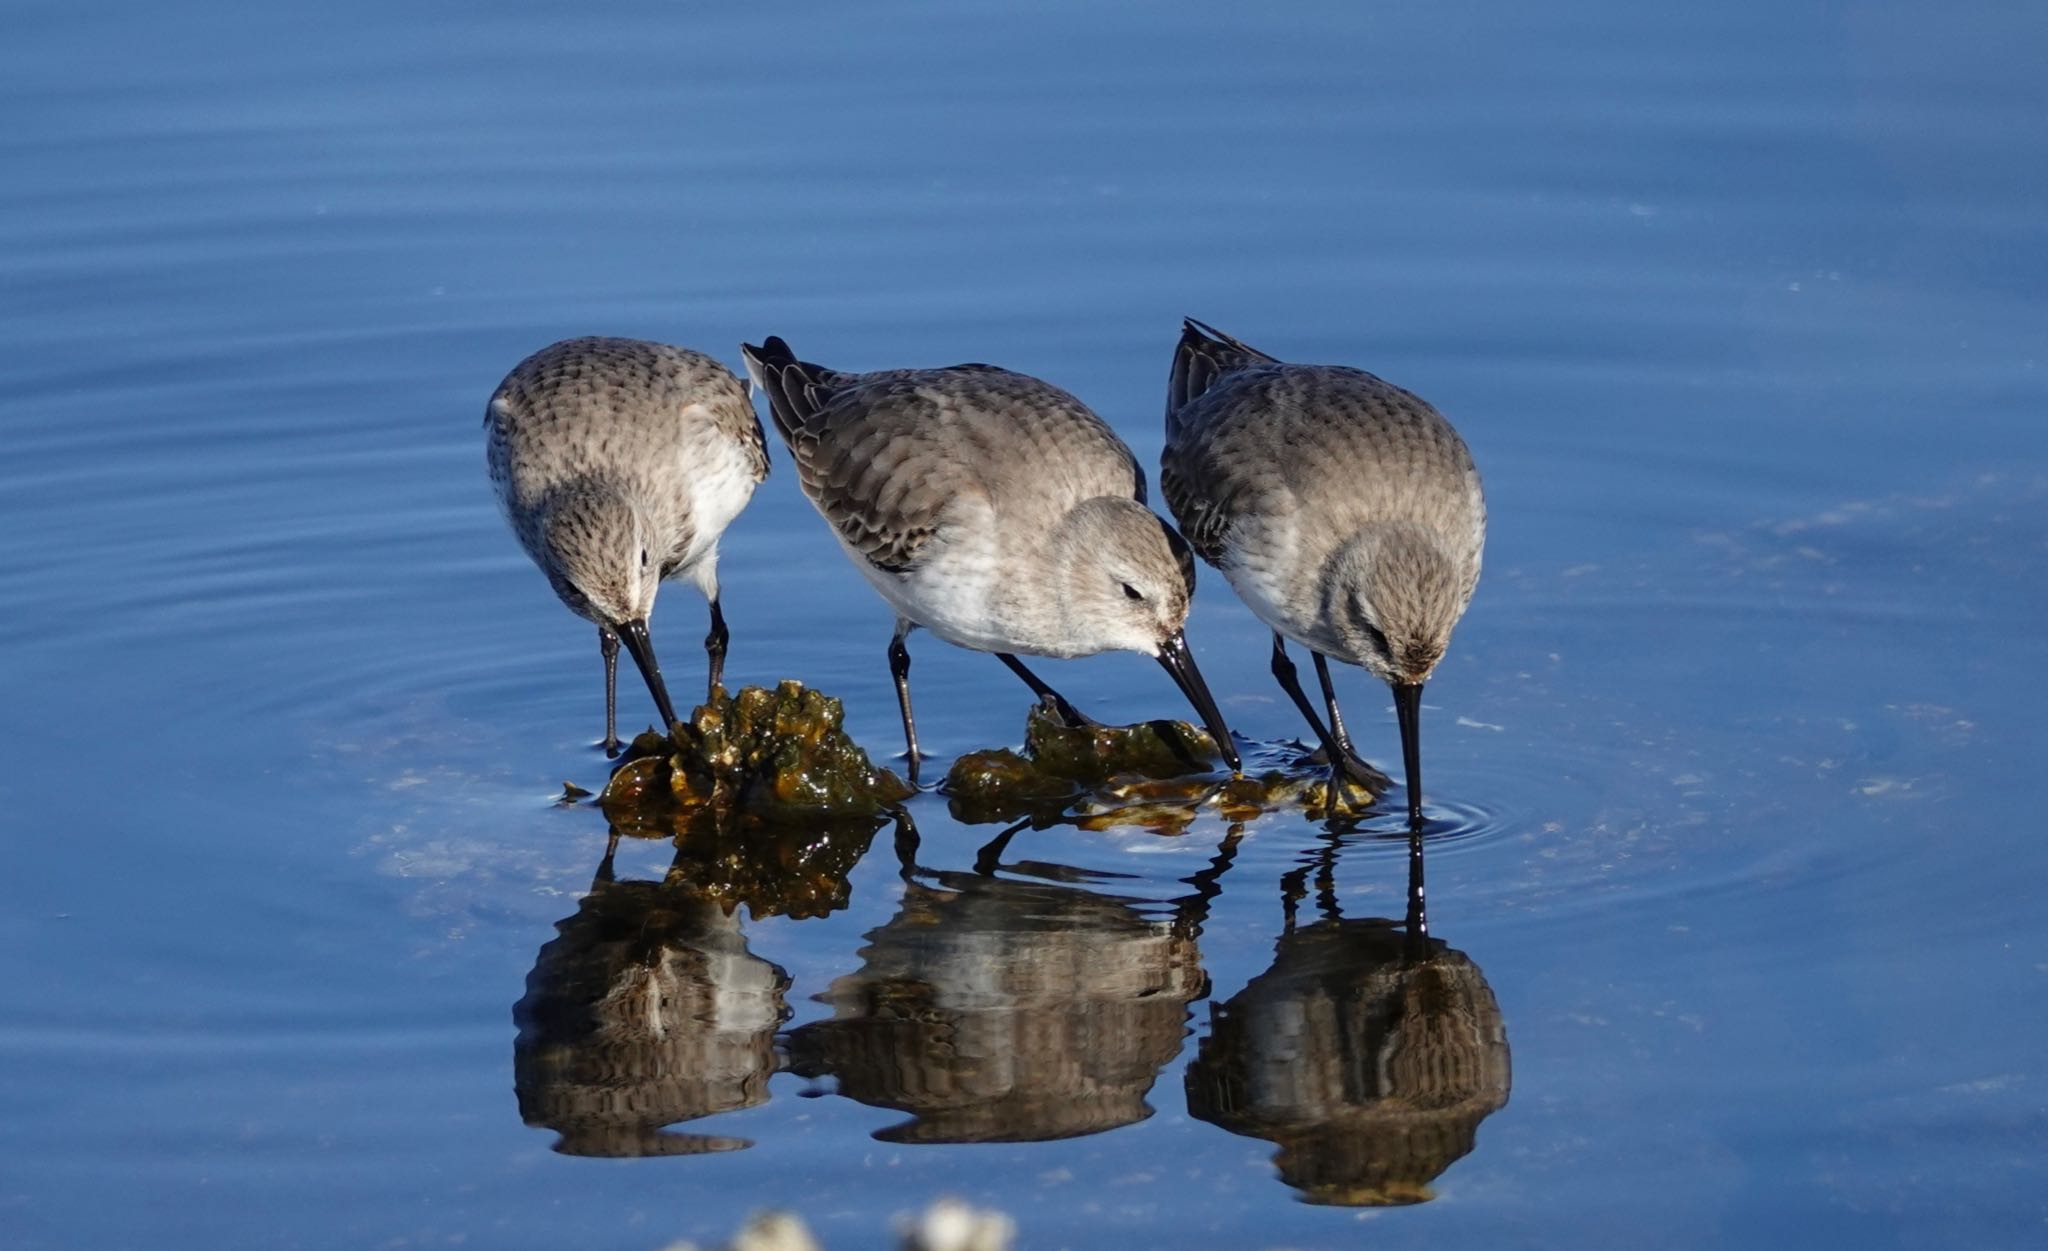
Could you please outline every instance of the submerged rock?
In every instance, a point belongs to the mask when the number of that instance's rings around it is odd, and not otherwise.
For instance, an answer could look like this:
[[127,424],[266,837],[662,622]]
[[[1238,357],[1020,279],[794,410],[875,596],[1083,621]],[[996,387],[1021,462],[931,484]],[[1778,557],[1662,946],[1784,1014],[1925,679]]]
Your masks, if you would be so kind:
[[[1230,821],[1246,820],[1282,806],[1300,807],[1311,816],[1322,816],[1329,805],[1326,768],[1300,749],[1282,747],[1256,752],[1246,758],[1246,772],[1233,776],[1221,771],[1221,756],[1209,734],[1185,722],[1161,720],[1122,726],[1067,727],[1052,710],[1039,704],[1028,714],[1023,752],[1006,749],[970,753],[957,759],[942,786],[956,818],[974,823],[1068,814],[1087,830],[1136,825],[1172,832],[1186,826],[1202,809],[1213,809]],[[1374,801],[1375,789],[1347,781],[1345,806],[1358,810]]]

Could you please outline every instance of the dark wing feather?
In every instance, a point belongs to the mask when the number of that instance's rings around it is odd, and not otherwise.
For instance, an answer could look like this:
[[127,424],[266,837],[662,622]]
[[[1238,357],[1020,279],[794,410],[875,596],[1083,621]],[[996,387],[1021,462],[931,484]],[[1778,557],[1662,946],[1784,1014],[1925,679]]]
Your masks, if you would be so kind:
[[945,465],[920,463],[914,430],[920,420],[915,386],[906,376],[885,374],[848,375],[797,359],[784,340],[772,335],[759,347],[742,344],[743,356],[756,383],[767,396],[775,426],[793,456],[805,493],[849,546],[878,568],[898,574],[913,569],[938,528],[941,513],[965,483],[947,482]]
[[1169,437],[1176,430],[1176,417],[1186,405],[1212,388],[1221,377],[1233,371],[1260,365],[1278,363],[1275,358],[1192,319],[1184,319],[1183,332],[1176,349],[1169,381],[1166,416]]
[[1188,405],[1208,394],[1227,376],[1244,370],[1280,364],[1275,358],[1194,319],[1185,319],[1169,382],[1166,417],[1166,446],[1162,457],[1161,486],[1170,510],[1193,550],[1212,565],[1220,562],[1224,553],[1235,494],[1227,466],[1200,463],[1202,453],[1190,448],[1182,417]]
[[952,465],[932,454],[912,432],[924,417],[915,387],[906,380],[869,377],[821,416],[815,438],[791,440],[804,484],[820,511],[852,547],[876,567],[899,575],[915,568],[937,532],[945,509],[966,486]]
[[[957,502],[975,497],[1000,513],[1013,506],[1012,493],[1027,492],[1034,502],[1071,495],[1071,502],[1106,494],[1142,496],[1143,476],[1127,447],[1079,400],[1040,380],[984,364],[846,375],[798,361],[779,339],[770,338],[764,346],[744,348],[750,370],[769,398],[776,424],[793,455],[805,493],[850,547],[879,569],[901,574],[917,567]],[[1033,467],[1031,475],[989,471],[1021,461]]]
[[1163,495],[1181,533],[1195,553],[1213,565],[1219,565],[1225,550],[1225,541],[1232,519],[1228,501],[1193,488],[1193,481],[1205,476],[1194,466],[1184,466],[1170,444],[1162,463],[1160,481]]

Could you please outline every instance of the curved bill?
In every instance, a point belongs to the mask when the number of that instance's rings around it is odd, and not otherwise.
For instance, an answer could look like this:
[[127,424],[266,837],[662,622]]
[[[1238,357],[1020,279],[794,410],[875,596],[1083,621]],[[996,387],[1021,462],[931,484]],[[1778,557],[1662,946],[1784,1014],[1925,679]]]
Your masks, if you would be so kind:
[[1161,646],[1158,658],[1195,709],[1233,772],[1241,772],[1241,761],[1229,731],[1188,649],[1183,632],[1178,631]]
[[1420,701],[1423,688],[1421,684],[1396,683],[1392,686],[1397,712],[1404,760],[1410,826],[1419,829],[1423,821],[1419,735]]
[[661,729],[667,734],[677,719],[665,687],[652,646],[645,619],[621,623],[616,628],[616,632],[644,677],[662,718]]

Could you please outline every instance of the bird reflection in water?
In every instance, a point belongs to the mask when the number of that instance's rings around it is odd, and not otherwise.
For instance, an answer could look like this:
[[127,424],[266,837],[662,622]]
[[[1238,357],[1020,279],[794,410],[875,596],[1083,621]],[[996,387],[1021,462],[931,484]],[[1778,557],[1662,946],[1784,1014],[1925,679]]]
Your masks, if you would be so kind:
[[776,1071],[775,1032],[790,1015],[784,996],[791,980],[782,968],[747,951],[737,914],[675,870],[663,880],[616,880],[609,849],[588,894],[542,949],[516,1007],[515,1082],[521,1119],[560,1134],[554,1150],[571,1155],[612,1157],[703,1154],[751,1146],[745,1138],[673,1132],[666,1125],[759,1105],[768,1099],[767,1079]]
[[[1310,1203],[1353,1206],[1410,1205],[1433,1198],[1430,1183],[1474,1147],[1478,1125],[1510,1097],[1510,1056],[1500,1009],[1480,970],[1469,958],[1428,935],[1423,909],[1420,845],[1412,845],[1408,916],[1402,921],[1342,918],[1337,906],[1334,872],[1338,840],[1333,834],[1312,863],[1283,883],[1288,917],[1271,966],[1226,1003],[1211,1006],[1209,1029],[1185,1078],[1190,1114],[1232,1132],[1274,1142],[1279,1176]],[[1313,870],[1321,920],[1298,927],[1295,914]]]
[[915,830],[898,831],[906,888],[897,916],[866,935],[862,969],[837,979],[821,997],[834,1015],[794,1031],[787,1042],[794,1072],[836,1079],[838,1093],[869,1105],[908,1112],[912,1119],[878,1131],[875,1138],[897,1144],[1043,1141],[1093,1134],[1142,1120],[1153,1112],[1145,1100],[1160,1071],[1182,1048],[1190,1002],[1208,992],[1196,942],[1201,922],[1235,851],[1235,831],[1209,868],[1187,880],[1193,892],[1168,907],[1085,888],[1110,877],[1050,864],[1000,859],[1020,826],[1013,826],[982,851],[973,873],[917,868]]

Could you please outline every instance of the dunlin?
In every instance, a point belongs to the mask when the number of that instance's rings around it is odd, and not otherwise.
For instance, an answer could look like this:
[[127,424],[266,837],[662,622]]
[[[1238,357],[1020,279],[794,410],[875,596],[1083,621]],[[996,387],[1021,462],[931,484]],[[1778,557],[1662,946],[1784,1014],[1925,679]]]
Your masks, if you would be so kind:
[[769,471],[764,435],[744,383],[717,360],[686,348],[622,338],[578,338],[552,344],[519,363],[499,386],[486,411],[489,471],[505,515],[520,542],[566,606],[597,625],[605,671],[606,751],[616,751],[616,664],[622,639],[648,684],[666,729],[675,719],[647,630],[660,581],[685,576],[704,591],[710,606],[708,686],[719,687],[729,634],[720,607],[716,572],[718,540]]
[[1234,770],[1239,757],[1185,642],[1184,626],[1195,577],[1186,545],[1144,502],[1144,477],[1130,451],[1103,421],[1073,396],[1043,381],[986,364],[845,374],[798,360],[781,338],[769,337],[763,347],[744,346],[746,362],[794,456],[802,486],[854,564],[896,613],[898,623],[888,651],[915,780],[920,755],[910,703],[905,635],[919,625],[955,645],[995,654],[1070,723],[1080,715],[1017,659],[1018,653],[1063,659],[1125,649],[1157,657],[1192,703]]
[[[1419,725],[1421,691],[1443,655],[1479,578],[1486,514],[1479,477],[1466,445],[1445,418],[1419,397],[1355,367],[1287,364],[1190,319],[1177,347],[1169,387],[1161,483],[1167,502],[1195,551],[1220,570],[1258,617],[1274,631],[1273,672],[1319,737],[1331,761],[1333,791],[1343,769],[1362,770],[1342,725],[1326,661],[1331,657],[1360,666],[1391,685],[1400,725],[1411,826],[1422,825]],[[1331,721],[1326,727],[1302,690],[1284,647],[1287,638],[1312,650]]]

